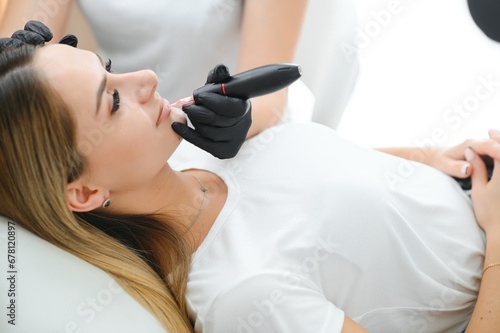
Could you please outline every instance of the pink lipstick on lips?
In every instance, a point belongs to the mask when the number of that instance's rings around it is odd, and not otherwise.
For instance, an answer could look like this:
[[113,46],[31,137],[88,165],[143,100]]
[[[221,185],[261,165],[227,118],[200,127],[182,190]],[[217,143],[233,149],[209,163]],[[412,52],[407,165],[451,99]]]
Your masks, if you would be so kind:
[[160,102],[158,118],[156,124],[157,127],[166,119],[170,116],[171,111],[170,106],[170,104],[167,99],[161,98]]
[[195,102],[193,96],[188,96],[190,97],[187,97],[180,99],[174,103],[172,104],[169,105],[175,107],[182,109],[182,107],[186,107],[194,104]]

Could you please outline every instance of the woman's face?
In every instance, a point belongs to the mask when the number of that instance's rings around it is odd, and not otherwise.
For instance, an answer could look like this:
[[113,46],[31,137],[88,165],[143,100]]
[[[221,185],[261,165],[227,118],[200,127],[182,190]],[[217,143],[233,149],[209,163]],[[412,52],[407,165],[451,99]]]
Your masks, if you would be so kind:
[[127,74],[113,74],[107,71],[106,66],[96,54],[63,45],[51,45],[38,49],[34,64],[70,108],[77,127],[77,143],[79,152],[86,158],[87,163],[84,175],[91,184],[116,192],[132,190],[136,187],[152,181],[177,147],[181,139],[171,128],[171,122],[176,121],[185,122],[185,118],[175,109],[170,109],[168,102],[160,97],[156,90],[158,79],[154,73],[146,70]]

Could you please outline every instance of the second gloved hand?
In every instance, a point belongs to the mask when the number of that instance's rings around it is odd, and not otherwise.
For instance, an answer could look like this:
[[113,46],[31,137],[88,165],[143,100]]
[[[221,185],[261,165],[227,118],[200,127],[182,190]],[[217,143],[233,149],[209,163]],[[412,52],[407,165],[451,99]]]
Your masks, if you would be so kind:
[[[193,129],[179,122],[175,122],[171,125],[174,131],[186,140],[211,154],[216,157],[223,159],[234,157],[241,147],[245,140],[252,122],[251,115],[251,101],[213,93],[200,93],[197,97],[197,104],[182,108],[195,128]],[[208,75],[206,84],[222,82],[231,76],[226,66],[222,65],[217,65]]]
[[[35,46],[42,45],[52,40],[53,35],[50,29],[44,24],[42,22],[31,20],[26,23],[23,30],[18,30],[9,38],[0,38],[0,51],[7,49],[20,47],[27,44]],[[75,47],[77,46],[78,40],[73,34],[68,34],[59,41],[59,44],[64,44]]]

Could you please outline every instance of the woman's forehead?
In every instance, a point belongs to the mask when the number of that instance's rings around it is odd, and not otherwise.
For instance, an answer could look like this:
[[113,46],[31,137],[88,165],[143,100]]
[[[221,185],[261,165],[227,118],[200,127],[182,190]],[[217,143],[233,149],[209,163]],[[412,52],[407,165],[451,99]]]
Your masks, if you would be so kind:
[[74,74],[74,72],[86,72],[98,69],[99,71],[102,66],[98,57],[94,53],[65,45],[57,44],[47,45],[38,49],[36,54],[34,64],[40,68],[42,72],[50,74],[52,72],[59,73]]
[[65,45],[54,44],[45,46],[38,49],[35,57],[34,64],[37,69],[53,88],[61,92],[76,88],[80,91],[84,91],[89,88],[95,85],[97,90],[97,81],[101,82],[104,69],[99,59],[96,54],[88,51],[81,50]]
[[99,58],[95,53],[76,49],[76,48],[64,45],[48,45],[39,49],[36,54],[34,63],[41,76],[61,97],[74,113],[80,114],[79,110],[86,110],[95,109],[97,104],[96,99],[101,97],[96,94],[105,75],[105,71]]

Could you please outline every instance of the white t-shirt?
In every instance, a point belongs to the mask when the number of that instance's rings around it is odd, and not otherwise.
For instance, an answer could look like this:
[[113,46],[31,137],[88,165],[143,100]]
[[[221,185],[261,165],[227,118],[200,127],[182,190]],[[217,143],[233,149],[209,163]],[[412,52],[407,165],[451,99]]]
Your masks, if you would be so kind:
[[173,103],[180,98],[189,96],[193,90],[205,84],[206,76],[215,65],[223,63],[234,73],[237,61],[242,10],[242,0],[205,0],[201,1],[153,0],[132,1],[128,0],[77,0],[90,25],[99,45],[99,53],[104,59],[111,58],[116,73],[130,72],[149,68],[157,74],[159,79],[158,92]]
[[196,148],[191,146],[194,161],[173,162],[180,169],[199,168],[213,171],[223,178],[228,187],[228,196],[224,207],[208,235],[194,255],[188,283],[188,298],[197,332],[329,332],[341,332],[345,313],[371,332],[459,332],[465,326],[474,306],[479,286],[484,250],[484,235],[475,221],[470,200],[453,179],[434,169],[379,152],[359,147],[339,137],[334,131],[317,124],[287,124],[266,131],[246,142],[236,158],[229,160],[203,159],[196,156]]

